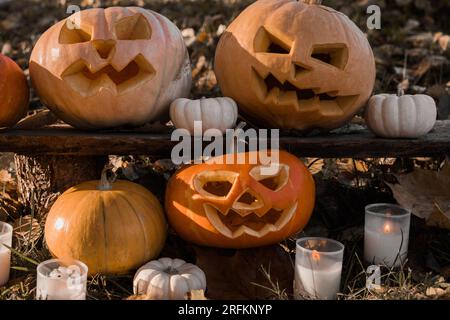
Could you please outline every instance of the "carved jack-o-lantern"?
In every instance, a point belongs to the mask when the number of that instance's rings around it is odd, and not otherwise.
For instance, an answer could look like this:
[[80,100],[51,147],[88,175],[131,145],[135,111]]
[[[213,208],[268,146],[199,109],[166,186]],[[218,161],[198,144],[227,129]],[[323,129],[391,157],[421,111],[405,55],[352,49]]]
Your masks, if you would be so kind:
[[259,0],[246,9],[229,27],[220,40],[216,54],[215,70],[222,92],[237,101],[242,112],[253,121],[264,126],[303,130],[320,129],[326,130],[338,127],[351,118],[367,101],[373,89],[375,78],[375,65],[372,50],[365,36],[347,16],[330,8],[315,3],[319,0]]
[[166,193],[166,208],[170,224],[179,235],[186,240],[202,245],[226,248],[245,248],[266,245],[279,242],[302,229],[308,221],[314,207],[315,193],[314,180],[306,167],[295,156],[283,151],[279,151],[279,160],[271,170],[260,164],[249,164],[252,158],[256,158],[257,152],[245,153],[245,164],[226,164],[226,155],[213,159],[203,164],[193,165],[179,171],[170,178]]
[[161,15],[151,11],[135,7],[125,8],[113,7],[105,9],[90,9],[79,12],[53,26],[42,35],[32,52],[30,64],[30,73],[34,86],[42,100],[50,108],[62,119],[73,126],[89,129],[106,128],[129,125],[136,126],[155,120],[161,120],[168,115],[170,103],[177,98],[184,97],[190,93],[191,75],[189,57],[181,33],[173,23]]

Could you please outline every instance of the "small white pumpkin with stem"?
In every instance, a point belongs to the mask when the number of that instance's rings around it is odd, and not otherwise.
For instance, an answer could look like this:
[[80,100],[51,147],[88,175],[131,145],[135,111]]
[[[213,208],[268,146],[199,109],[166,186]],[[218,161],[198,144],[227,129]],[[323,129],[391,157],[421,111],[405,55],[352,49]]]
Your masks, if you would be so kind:
[[[197,134],[205,135],[205,131],[209,129],[215,129],[219,130],[223,133],[228,129],[234,128],[238,117],[238,108],[236,103],[233,99],[226,97],[220,97],[216,98],[204,98],[197,100],[192,100],[181,98],[173,101],[170,107],[170,115],[172,122],[176,128],[188,130],[191,135]],[[202,132],[194,132],[194,121],[202,121]]]
[[134,294],[139,295],[145,295],[148,300],[184,300],[187,294],[193,290],[206,290],[206,278],[204,273],[200,268],[193,264],[187,263],[182,259],[161,258],[147,263],[138,270],[134,278],[133,285]]
[[436,122],[437,114],[437,110],[435,102],[430,96],[422,94],[412,95],[404,95],[403,90],[399,90],[399,94],[381,94],[372,96],[369,101],[365,116],[366,123],[370,130],[380,137],[389,138],[417,138],[430,132],[433,128]]

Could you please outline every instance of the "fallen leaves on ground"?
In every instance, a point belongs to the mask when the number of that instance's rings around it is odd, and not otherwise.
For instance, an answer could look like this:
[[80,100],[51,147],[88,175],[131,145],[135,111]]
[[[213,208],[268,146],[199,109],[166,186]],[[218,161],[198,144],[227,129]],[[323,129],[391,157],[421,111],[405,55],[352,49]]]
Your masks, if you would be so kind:
[[13,219],[18,218],[22,212],[23,208],[23,205],[18,201],[10,197],[9,194],[5,193],[1,192],[3,193],[0,193],[0,221],[5,221]]
[[210,299],[263,299],[280,298],[281,295],[285,295],[284,289],[291,291],[293,282],[293,265],[289,254],[279,245],[249,249],[233,250],[219,249],[199,247],[194,248],[197,257],[196,264],[205,272],[207,279],[207,289],[206,296]]
[[428,170],[417,168],[411,173],[396,176],[398,184],[388,184],[392,191],[397,202],[404,207],[412,210],[412,213],[420,218],[426,219],[428,224],[434,226],[438,226],[448,228],[450,216],[450,164],[448,158],[441,169],[437,171]]

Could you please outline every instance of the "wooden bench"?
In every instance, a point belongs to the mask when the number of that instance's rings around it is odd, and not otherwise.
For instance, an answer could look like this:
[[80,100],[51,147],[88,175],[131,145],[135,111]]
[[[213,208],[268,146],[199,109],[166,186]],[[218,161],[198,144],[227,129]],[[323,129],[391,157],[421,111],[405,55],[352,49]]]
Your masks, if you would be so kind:
[[[150,155],[154,158],[170,158],[172,148],[179,142],[171,141],[171,132],[155,133],[134,131],[94,132],[84,132],[65,125],[52,125],[37,129],[14,129],[0,131],[0,152],[12,152],[16,154],[15,159],[21,196],[24,203],[36,206],[37,211],[48,207],[53,198],[69,187],[86,180],[99,178],[99,173],[106,162],[108,155]],[[329,134],[305,137],[288,135],[280,135],[280,147],[302,157],[336,158],[417,157],[450,155],[450,121],[438,121],[433,131],[420,139],[382,139],[375,136],[362,126],[351,126]]]

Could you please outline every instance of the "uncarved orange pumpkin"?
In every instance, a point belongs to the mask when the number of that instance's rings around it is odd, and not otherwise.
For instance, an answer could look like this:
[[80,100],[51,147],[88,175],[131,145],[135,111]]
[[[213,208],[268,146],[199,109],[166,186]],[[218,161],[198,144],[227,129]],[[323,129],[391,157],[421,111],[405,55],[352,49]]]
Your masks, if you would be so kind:
[[88,266],[90,274],[102,273],[111,274],[121,274],[136,269],[159,254],[165,242],[167,227],[162,207],[156,197],[142,186],[126,181],[117,181],[112,184],[99,184],[99,181],[90,181],[71,188],[62,194],[52,207],[48,215],[45,227],[45,239],[51,253],[58,258],[78,259]]
[[19,120],[25,116],[28,108],[29,100],[29,90],[25,76],[21,68],[12,60],[4,55],[0,54],[0,127],[10,127],[16,124]]
[[233,98],[238,104],[242,113],[253,122],[262,126],[307,131],[314,129],[327,130],[339,127],[352,118],[370,97],[375,81],[375,66],[374,57],[369,43],[361,30],[345,15],[328,7],[317,4],[319,0],[259,0],[250,6],[233,21],[221,38],[216,51],[215,70],[220,87],[224,95]]
[[257,152],[244,153],[244,163],[226,164],[226,156],[214,158],[203,164],[193,165],[180,170],[171,177],[167,187],[165,204],[170,224],[180,237],[188,241],[201,245],[225,248],[248,248],[276,243],[300,231],[307,223],[313,210],[315,198],[315,185],[311,174],[299,159],[285,151],[280,151],[278,163],[274,163],[276,170],[264,171],[268,168],[258,161],[252,165],[254,158],[259,159]]
[[53,26],[42,35],[33,50],[30,62],[30,73],[33,84],[42,101],[57,115],[66,122],[74,126],[85,129],[97,129],[124,126],[139,126],[151,121],[168,119],[170,103],[177,98],[188,96],[191,84],[191,74],[189,56],[180,31],[170,20],[155,12],[135,7],[112,7],[105,9],[98,8],[81,11]]

